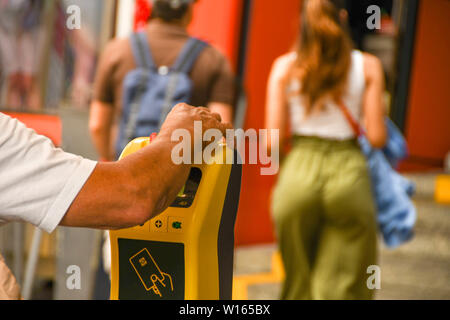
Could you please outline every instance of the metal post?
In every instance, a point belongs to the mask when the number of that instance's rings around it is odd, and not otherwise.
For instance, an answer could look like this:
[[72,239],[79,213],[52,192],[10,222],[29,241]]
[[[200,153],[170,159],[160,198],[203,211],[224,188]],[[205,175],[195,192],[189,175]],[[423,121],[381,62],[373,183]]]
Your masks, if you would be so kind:
[[32,290],[34,279],[36,268],[39,257],[39,253],[42,235],[42,230],[36,228],[34,232],[29,256],[27,262],[25,274],[25,278],[23,286],[22,295],[25,300],[29,300],[31,298]]
[[15,276],[18,283],[21,283],[23,270],[23,264],[24,256],[23,258],[24,242],[24,223],[15,223],[13,226],[13,254],[14,252],[13,259],[13,272]]

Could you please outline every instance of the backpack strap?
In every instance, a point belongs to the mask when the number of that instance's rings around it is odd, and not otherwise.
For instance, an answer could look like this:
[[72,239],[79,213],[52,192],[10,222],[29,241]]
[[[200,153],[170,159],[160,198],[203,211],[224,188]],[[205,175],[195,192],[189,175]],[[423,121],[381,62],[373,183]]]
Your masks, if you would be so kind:
[[187,42],[172,68],[175,71],[182,73],[189,73],[192,69],[200,54],[208,45],[207,43],[198,39],[191,37]]
[[157,69],[153,59],[148,41],[147,36],[145,32],[140,32],[131,34],[131,44],[136,64],[139,68],[152,69]]
[[[138,117],[140,111],[142,98],[145,93],[145,86],[149,76],[145,73],[141,77],[137,90],[136,95],[131,103],[127,121],[126,121],[124,126],[123,141],[120,141],[121,145],[125,145],[134,138]],[[138,33],[133,33],[130,39],[135,62],[138,68],[149,69],[157,70],[153,60],[146,34],[145,32],[140,32]]]

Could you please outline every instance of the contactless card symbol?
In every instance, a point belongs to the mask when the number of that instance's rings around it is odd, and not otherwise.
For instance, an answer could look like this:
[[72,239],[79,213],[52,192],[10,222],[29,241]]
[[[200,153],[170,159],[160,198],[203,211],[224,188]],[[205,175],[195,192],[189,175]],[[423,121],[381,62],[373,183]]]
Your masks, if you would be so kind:
[[162,272],[156,262],[151,255],[147,248],[144,248],[136,254],[132,256],[129,260],[144,287],[145,287],[146,291],[151,291],[155,294],[162,298],[166,293],[170,293],[174,291],[173,285],[172,278],[169,274]]

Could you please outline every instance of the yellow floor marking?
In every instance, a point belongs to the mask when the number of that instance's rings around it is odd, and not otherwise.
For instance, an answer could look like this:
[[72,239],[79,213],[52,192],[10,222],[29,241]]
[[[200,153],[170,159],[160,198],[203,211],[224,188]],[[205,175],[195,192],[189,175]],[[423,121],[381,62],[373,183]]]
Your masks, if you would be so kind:
[[281,257],[278,251],[272,255],[271,267],[271,271],[267,273],[250,274],[242,275],[235,276],[233,280],[233,300],[248,300],[248,287],[252,285],[258,284],[275,283],[281,283],[284,279],[285,276],[281,258]]
[[441,175],[436,178],[435,191],[435,201],[442,204],[450,204],[450,175]]

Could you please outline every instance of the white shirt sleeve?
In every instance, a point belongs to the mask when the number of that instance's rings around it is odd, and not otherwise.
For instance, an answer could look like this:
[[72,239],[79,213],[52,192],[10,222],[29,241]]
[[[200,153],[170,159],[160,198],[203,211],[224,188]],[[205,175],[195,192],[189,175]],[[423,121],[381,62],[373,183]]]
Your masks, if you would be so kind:
[[18,121],[0,113],[0,224],[15,221],[28,222],[50,233],[57,227],[72,203],[93,171],[97,163],[65,152],[55,147],[48,138],[41,136]]

